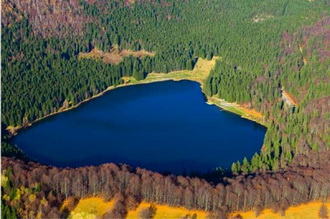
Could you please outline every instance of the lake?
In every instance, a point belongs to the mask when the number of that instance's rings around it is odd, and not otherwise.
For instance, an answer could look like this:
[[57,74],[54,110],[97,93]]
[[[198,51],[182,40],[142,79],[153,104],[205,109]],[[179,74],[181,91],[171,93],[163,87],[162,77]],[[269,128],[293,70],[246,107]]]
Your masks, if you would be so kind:
[[137,166],[160,172],[167,171],[178,174],[191,171],[206,172],[220,166],[224,168],[230,167],[232,163],[245,157],[250,158],[256,152],[260,151],[266,130],[264,127],[233,114],[222,110],[215,106],[206,103],[199,84],[191,81],[167,81],[155,83],[123,87],[108,92],[101,97],[89,101],[72,110],[47,118],[20,132],[13,140],[29,157],[45,164],[60,166],[78,167],[88,165],[96,165],[108,162],[125,163],[133,166]]

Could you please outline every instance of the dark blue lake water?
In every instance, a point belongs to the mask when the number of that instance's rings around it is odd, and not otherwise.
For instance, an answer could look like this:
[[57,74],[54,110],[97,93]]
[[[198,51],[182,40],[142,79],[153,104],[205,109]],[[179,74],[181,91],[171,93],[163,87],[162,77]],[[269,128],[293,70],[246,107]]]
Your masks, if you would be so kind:
[[125,163],[146,168],[157,171],[170,171],[174,173],[178,173],[194,171],[205,172],[219,166],[230,167],[231,163],[245,157],[250,157],[256,152],[260,152],[266,128],[228,112],[222,111],[216,106],[207,105],[198,83],[189,81],[183,81],[177,82],[167,81],[156,83],[124,87],[113,90],[100,97],[83,104],[77,108],[51,117],[35,124],[31,127],[21,132],[12,140],[31,158],[43,163],[58,166],[68,166],[72,167],[101,164],[106,162]]

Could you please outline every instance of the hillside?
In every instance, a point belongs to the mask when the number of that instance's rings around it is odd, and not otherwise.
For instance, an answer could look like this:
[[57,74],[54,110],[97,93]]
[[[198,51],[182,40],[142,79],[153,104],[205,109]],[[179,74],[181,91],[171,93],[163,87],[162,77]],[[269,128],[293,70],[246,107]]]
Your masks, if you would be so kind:
[[[129,211],[135,209],[141,202],[145,202],[174,207],[182,206],[187,209],[206,211],[223,218],[231,212],[244,211],[252,211],[256,208],[261,209],[271,208],[275,212],[285,211],[288,207],[312,201],[327,201],[330,181],[328,176],[330,172],[329,153],[325,153],[317,161],[309,162],[311,166],[289,167],[274,173],[263,173],[225,178],[219,183],[215,184],[196,177],[187,177],[170,175],[166,176],[140,168],[133,168],[126,165],[106,164],[99,166],[95,166],[75,168],[58,168],[31,162],[27,163],[10,158],[2,158],[3,176],[6,180],[2,180],[3,202],[7,208],[6,212],[17,215],[31,215],[28,217],[35,217],[39,214],[45,217],[50,216],[55,218],[67,216],[81,200],[95,196],[102,197],[105,201],[98,199],[94,203],[103,213],[109,206],[109,214],[119,218],[125,217]],[[67,199],[71,199],[69,205]],[[81,203],[83,210],[85,205]],[[302,159],[302,163],[307,161]]]

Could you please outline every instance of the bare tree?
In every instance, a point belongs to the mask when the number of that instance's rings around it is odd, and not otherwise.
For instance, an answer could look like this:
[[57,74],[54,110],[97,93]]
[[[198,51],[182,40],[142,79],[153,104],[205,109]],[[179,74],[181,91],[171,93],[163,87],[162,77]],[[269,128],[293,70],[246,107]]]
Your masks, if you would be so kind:
[[140,212],[139,216],[143,219],[150,219],[154,218],[154,217],[156,214],[157,209],[156,208],[152,203],[150,206],[150,207],[142,209]]
[[323,219],[327,219],[329,218],[328,215],[328,210],[326,205],[324,204],[322,204],[320,208],[318,213],[319,217],[319,218]]
[[262,209],[260,205],[257,205],[254,210],[255,214],[255,217],[261,216],[260,215],[262,211]]

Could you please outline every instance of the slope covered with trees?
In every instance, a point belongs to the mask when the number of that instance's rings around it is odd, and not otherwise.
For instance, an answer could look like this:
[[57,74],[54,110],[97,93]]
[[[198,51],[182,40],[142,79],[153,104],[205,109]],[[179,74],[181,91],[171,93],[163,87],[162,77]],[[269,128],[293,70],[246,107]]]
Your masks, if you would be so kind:
[[[196,178],[170,175],[166,176],[139,168],[134,169],[126,165],[105,164],[97,167],[84,167],[75,169],[50,167],[31,162],[27,164],[10,158],[3,158],[3,168],[6,179],[2,191],[6,194],[3,201],[9,212],[14,212],[9,209],[16,209],[23,216],[36,217],[39,213],[40,217],[52,216],[57,218],[61,215],[64,216],[69,212],[64,210],[60,211],[60,207],[65,199],[70,197],[76,200],[88,196],[101,196],[108,200],[115,198],[122,203],[112,210],[117,211],[116,218],[124,218],[128,209],[142,201],[166,204],[170,206],[184,206],[189,209],[197,209],[209,211],[211,218],[221,218],[229,212],[271,208],[276,212],[284,212],[290,206],[313,200],[319,200],[326,201],[330,190],[330,183],[328,175],[330,174],[329,153],[324,153],[319,161],[310,162],[309,166],[290,166],[285,170],[281,170],[276,173],[264,173],[253,175],[238,176],[233,178],[224,178],[221,183],[214,185],[202,179]],[[32,201],[30,197],[35,197]]]
[[[39,1],[21,1],[7,0],[2,10],[5,18],[2,24],[3,59],[2,64],[4,72],[3,76],[4,106],[2,120],[6,125],[17,126],[50,113],[60,108],[66,100],[73,104],[114,84],[121,83],[120,76],[132,75],[133,70],[143,75],[151,71],[160,72],[190,68],[198,57],[209,58],[216,54],[222,56],[225,63],[238,67],[244,65],[244,71],[248,73],[251,80],[264,72],[263,65],[273,61],[280,49],[276,44],[283,31],[295,29],[305,23],[312,23],[327,4],[319,2],[302,4],[298,1],[287,3],[269,2],[267,6],[257,1],[250,2],[232,1],[207,1],[203,4],[195,1],[167,1],[153,2],[141,1],[130,4],[126,2],[80,1],[73,0],[64,3],[56,1],[39,3]],[[87,60],[78,60],[77,55],[81,52],[89,52],[95,47],[108,52],[113,45],[118,45],[120,49],[144,50],[156,52],[155,58],[146,58],[142,60],[131,58],[118,66],[104,64]],[[257,14],[267,14],[274,16],[260,23],[255,23],[253,19]],[[311,15],[309,19],[300,19],[307,11]],[[283,9],[287,9],[283,15]]]
[[[329,81],[330,77],[329,34],[330,21],[328,17],[323,17],[312,25],[304,26],[290,34],[286,31],[279,36],[280,52],[278,56],[273,57],[274,60],[265,64],[259,74],[252,70],[252,74],[243,67],[225,63],[219,62],[208,79],[209,85],[205,91],[210,95],[216,95],[229,101],[248,105],[266,115],[268,128],[261,154],[256,154],[249,163],[245,161],[242,168],[240,163],[233,164],[233,170],[237,172],[241,171],[246,172],[255,171],[259,169],[275,170],[288,164],[296,154],[308,154],[311,150],[324,151],[330,150],[329,131],[330,87]],[[293,95],[298,103],[295,107],[285,103],[282,94],[284,89]]]

